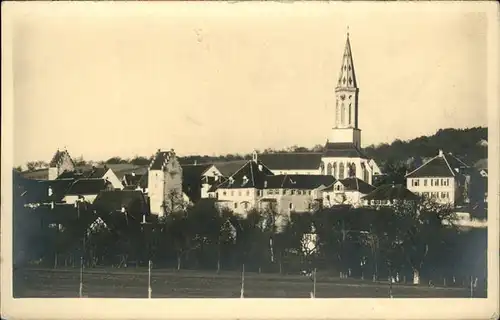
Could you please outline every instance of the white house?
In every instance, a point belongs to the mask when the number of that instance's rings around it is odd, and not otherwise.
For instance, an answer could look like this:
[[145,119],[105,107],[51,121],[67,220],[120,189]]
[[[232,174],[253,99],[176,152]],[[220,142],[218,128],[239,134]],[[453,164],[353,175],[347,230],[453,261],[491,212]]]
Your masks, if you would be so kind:
[[376,188],[371,185],[356,177],[353,177],[335,181],[333,184],[321,188],[323,205],[327,207],[338,205],[344,205],[348,204],[357,207],[362,206],[362,198],[374,190]]

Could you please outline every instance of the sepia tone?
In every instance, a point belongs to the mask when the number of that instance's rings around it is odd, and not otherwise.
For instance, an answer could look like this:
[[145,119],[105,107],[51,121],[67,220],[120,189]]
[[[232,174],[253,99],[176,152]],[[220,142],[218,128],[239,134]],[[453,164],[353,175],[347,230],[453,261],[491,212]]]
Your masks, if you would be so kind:
[[492,144],[488,92],[488,13],[470,11],[403,11],[388,23],[389,12],[378,11],[340,16],[325,3],[301,13],[285,10],[282,16],[271,9],[225,12],[207,8],[204,16],[173,10],[143,18],[138,13],[132,24],[128,15],[100,16],[74,10],[19,17],[12,25],[13,162],[9,170],[12,175],[12,292],[15,299],[37,298],[129,298],[238,298],[242,299],[283,298],[383,298],[413,301],[417,298],[469,298],[478,303],[490,301],[498,287],[491,287],[491,211],[496,222],[496,194],[491,192],[491,180],[498,173],[488,165]]

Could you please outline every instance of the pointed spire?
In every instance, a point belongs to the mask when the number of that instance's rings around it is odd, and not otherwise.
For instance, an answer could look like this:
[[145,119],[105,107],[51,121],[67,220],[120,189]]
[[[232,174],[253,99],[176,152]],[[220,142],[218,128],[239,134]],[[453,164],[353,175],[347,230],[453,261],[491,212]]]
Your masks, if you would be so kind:
[[349,27],[347,27],[347,36],[345,48],[342,60],[342,64],[337,85],[338,88],[356,88],[357,84],[354,70],[354,66],[351,49],[349,37]]

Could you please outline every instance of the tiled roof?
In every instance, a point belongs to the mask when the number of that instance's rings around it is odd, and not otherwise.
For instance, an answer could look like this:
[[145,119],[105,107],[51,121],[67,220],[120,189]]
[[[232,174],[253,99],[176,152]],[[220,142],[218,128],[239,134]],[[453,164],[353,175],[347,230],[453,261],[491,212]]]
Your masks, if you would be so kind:
[[[36,180],[24,179],[19,181],[21,190],[25,191],[22,193],[23,201],[27,203],[40,203],[57,202],[61,202],[70,187],[74,183],[75,179],[47,180]],[[49,197],[49,187],[52,191],[52,195]]]
[[66,171],[61,174],[56,178],[58,179],[78,179],[82,178],[93,179],[98,179],[103,178],[103,177],[109,169],[110,168],[104,167],[92,167],[92,168],[84,170],[80,169],[78,169],[74,171]]
[[99,194],[100,191],[105,190],[109,187],[110,183],[102,179],[87,179],[79,179],[74,182],[69,188],[65,194],[72,195],[88,195]]
[[[272,171],[269,170],[263,163],[258,160],[257,162],[253,161],[247,161],[247,163],[233,174],[230,178],[217,186],[217,188],[232,188],[230,189],[239,188],[263,188],[264,182],[268,176],[273,175]],[[246,176],[246,180],[244,179]]]
[[259,160],[272,170],[312,170],[319,169],[322,157],[322,153],[270,153],[268,154],[259,154],[258,157]]
[[321,186],[327,186],[334,183],[336,179],[332,176],[322,175],[276,175],[272,176],[267,176],[265,179],[264,188],[271,189],[306,189],[310,190],[315,189]]
[[391,184],[387,184],[378,187],[370,193],[363,197],[364,200],[414,200],[418,199],[418,196],[407,189],[404,185],[398,184],[395,185]]
[[325,145],[325,149],[323,153],[323,157],[358,157],[367,159],[368,157],[356,146],[352,143],[333,143],[327,142]]
[[170,151],[164,151],[158,150],[158,151],[154,157],[150,165],[150,170],[162,170],[164,164],[167,163],[170,158],[171,157],[175,156],[175,154],[172,150]]
[[48,179],[48,168],[43,168],[45,169],[41,169],[30,171],[25,171],[20,174],[25,178],[29,179],[46,180]]
[[347,191],[357,191],[363,194],[367,194],[371,192],[375,189],[375,187],[358,178],[354,177],[351,177],[343,179],[338,181],[344,186],[344,190]]
[[232,175],[249,161],[247,160],[235,160],[233,161],[221,162],[213,163],[213,164],[221,173],[224,177],[229,177]]
[[[444,155],[440,156],[438,155],[422,165],[418,168],[411,172],[406,175],[407,178],[430,177],[454,177],[456,172],[451,168],[453,168],[447,160],[447,157]],[[457,163],[457,159],[453,159],[453,163]]]
[[140,214],[149,213],[147,202],[145,197],[141,191],[123,190],[114,190],[112,191],[101,191],[96,198],[93,204],[97,211],[104,213],[108,213],[121,210],[123,206],[124,208],[131,213],[135,213]]

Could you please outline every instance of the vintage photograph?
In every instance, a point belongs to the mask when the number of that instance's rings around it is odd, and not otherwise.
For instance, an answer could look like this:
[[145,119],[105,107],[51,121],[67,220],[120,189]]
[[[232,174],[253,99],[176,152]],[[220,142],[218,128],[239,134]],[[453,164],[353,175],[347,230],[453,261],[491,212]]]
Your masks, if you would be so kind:
[[484,11],[434,10],[351,10],[327,2],[301,10],[290,5],[212,7],[157,11],[117,11],[113,14],[96,14],[97,10],[46,10],[18,16],[11,25],[12,84],[12,290],[14,298],[236,298],[241,299],[264,298],[488,298],[488,143],[488,16]]

